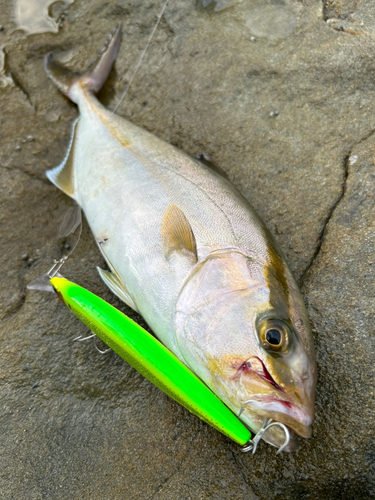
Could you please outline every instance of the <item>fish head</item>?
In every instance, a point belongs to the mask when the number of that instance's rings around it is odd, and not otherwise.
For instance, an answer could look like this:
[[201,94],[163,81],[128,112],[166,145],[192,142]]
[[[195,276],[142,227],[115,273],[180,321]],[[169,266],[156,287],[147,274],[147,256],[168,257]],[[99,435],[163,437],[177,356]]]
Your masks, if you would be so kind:
[[[298,441],[295,436],[310,437],[314,412],[314,396],[316,380],[316,366],[313,342],[306,309],[296,283],[279,253],[273,249],[267,261],[251,258],[238,251],[226,251],[214,252],[198,265],[184,285],[177,300],[175,315],[175,328],[177,344],[186,363],[240,418],[254,433],[259,430],[265,417],[286,425],[291,432],[291,439],[286,452],[296,449]],[[280,447],[285,441],[284,431],[279,427],[272,427],[262,438],[275,446]]]

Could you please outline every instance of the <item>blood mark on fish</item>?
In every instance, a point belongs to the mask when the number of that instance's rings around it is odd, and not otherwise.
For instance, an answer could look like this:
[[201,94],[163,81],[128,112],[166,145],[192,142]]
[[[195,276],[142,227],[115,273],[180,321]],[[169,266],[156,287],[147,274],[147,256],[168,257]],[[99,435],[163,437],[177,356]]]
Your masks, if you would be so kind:
[[276,383],[260,358],[254,356],[248,360],[241,362],[237,360],[233,360],[232,364],[232,368],[236,369],[236,373],[231,379],[234,380],[243,374],[246,375],[256,374],[261,378],[265,380],[277,389],[284,393],[282,388]]

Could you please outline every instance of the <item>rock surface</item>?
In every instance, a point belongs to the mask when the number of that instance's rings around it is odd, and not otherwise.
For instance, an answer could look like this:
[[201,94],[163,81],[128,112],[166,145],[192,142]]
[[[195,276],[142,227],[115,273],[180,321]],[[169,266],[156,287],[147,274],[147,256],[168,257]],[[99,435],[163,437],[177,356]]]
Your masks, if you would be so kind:
[[[167,398],[114,354],[100,355],[90,342],[71,342],[88,331],[52,295],[28,291],[25,285],[48,269],[54,257],[60,257],[63,242],[56,237],[57,228],[71,202],[48,182],[43,172],[63,159],[76,108],[53,87],[43,71],[43,55],[51,49],[63,60],[78,71],[85,67],[119,19],[123,22],[124,38],[115,67],[99,98],[111,109],[118,103],[161,10],[161,3],[150,0],[77,0],[62,12],[60,6],[51,9],[60,26],[59,32],[29,35],[15,30],[9,1],[0,0],[4,67],[0,69],[0,219],[2,232],[0,258],[0,499],[13,499],[240,499],[366,499],[375,497],[374,329],[375,309],[375,192],[375,8],[371,3],[345,0],[301,2],[296,0],[275,1],[171,0],[128,94],[116,112],[194,155],[203,151],[213,157],[262,217],[282,247],[301,286],[311,316],[317,348],[319,377],[313,437],[295,454],[275,455],[275,450],[263,443],[255,456],[241,454],[238,447]],[[78,246],[63,273],[131,315],[131,311],[113,297],[98,277],[95,268],[103,262],[86,225]]]

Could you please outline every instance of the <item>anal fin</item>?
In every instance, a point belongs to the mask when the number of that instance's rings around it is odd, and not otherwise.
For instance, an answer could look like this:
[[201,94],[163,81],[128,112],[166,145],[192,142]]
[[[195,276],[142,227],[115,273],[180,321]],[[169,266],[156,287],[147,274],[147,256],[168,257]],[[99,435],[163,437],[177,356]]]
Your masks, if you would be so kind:
[[76,127],[78,122],[78,118],[73,124],[72,137],[69,147],[68,152],[65,158],[61,164],[56,167],[52,169],[47,171],[46,174],[49,180],[66,194],[74,199],[74,159],[76,136]]
[[136,305],[130,295],[120,277],[114,272],[106,271],[98,267],[97,268],[100,276],[104,282],[112,292],[136,312],[139,312]]

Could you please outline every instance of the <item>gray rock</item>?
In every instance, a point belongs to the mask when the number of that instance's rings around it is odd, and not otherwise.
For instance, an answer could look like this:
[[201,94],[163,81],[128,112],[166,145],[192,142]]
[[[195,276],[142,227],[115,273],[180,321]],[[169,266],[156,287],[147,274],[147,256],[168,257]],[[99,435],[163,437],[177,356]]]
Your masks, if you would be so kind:
[[[117,112],[191,154],[206,152],[223,168],[245,197],[249,199],[276,237],[301,284],[314,329],[318,357],[319,379],[313,437],[295,454],[275,456],[275,450],[263,443],[255,456],[243,455],[238,447],[167,398],[114,354],[100,355],[90,342],[72,342],[75,337],[86,334],[86,328],[66,311],[54,295],[26,290],[26,284],[47,270],[63,250],[64,241],[57,239],[58,226],[72,202],[48,183],[43,172],[61,161],[64,156],[76,107],[57,92],[43,71],[43,54],[52,50],[73,69],[84,69],[119,19],[123,22],[124,38],[116,65],[99,98],[113,110],[131,76],[160,11],[160,3],[118,0],[74,2],[59,15],[60,32],[28,35],[9,29],[13,23],[10,3],[0,0],[3,30],[0,35],[3,51],[0,67],[0,212],[1,232],[0,331],[0,498],[9,499],[152,499],[350,499],[375,497],[374,344],[375,287],[374,226],[375,35],[374,6],[368,2],[300,2],[171,0],[134,82]],[[103,263],[86,224],[80,242],[64,269],[64,275],[85,286],[141,322],[104,287],[94,268]]]

